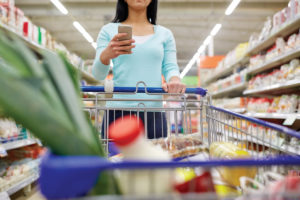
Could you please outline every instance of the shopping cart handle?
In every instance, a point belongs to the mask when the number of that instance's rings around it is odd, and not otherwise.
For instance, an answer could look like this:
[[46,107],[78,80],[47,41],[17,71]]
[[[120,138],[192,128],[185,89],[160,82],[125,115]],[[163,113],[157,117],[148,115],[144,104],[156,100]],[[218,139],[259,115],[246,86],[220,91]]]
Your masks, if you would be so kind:
[[[162,89],[164,88],[156,87],[137,87],[139,88],[133,87],[114,87],[114,88],[113,92],[124,93],[135,93],[133,92],[142,93],[147,93],[163,94],[167,93]],[[82,86],[81,88],[82,92],[105,92],[105,90],[103,86]],[[207,90],[202,88],[186,88],[186,94],[195,94],[199,95],[204,96],[207,94]]]

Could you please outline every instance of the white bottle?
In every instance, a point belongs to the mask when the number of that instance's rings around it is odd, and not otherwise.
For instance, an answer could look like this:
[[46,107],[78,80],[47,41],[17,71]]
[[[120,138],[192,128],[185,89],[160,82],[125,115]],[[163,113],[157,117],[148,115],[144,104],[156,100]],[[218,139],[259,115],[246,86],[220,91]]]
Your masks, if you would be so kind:
[[[154,145],[146,140],[144,136],[144,128],[143,124],[141,120],[135,117],[131,116],[126,116],[122,119],[118,119],[110,128],[109,134],[109,138],[113,140],[123,154],[124,160],[137,161],[170,161],[171,159],[170,155],[160,147]],[[172,170],[168,169],[144,170],[135,169],[133,170],[120,170],[120,185],[122,190],[125,195],[135,195],[139,196],[154,195],[158,195],[165,194],[170,192],[172,187],[172,181],[173,175]]]

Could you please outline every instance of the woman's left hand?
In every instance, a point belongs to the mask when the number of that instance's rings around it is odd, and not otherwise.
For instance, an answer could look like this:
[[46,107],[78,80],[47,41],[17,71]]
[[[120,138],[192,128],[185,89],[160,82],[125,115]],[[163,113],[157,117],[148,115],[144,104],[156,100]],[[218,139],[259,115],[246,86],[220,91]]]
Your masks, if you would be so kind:
[[186,89],[186,85],[182,83],[179,77],[172,77],[169,81],[168,83],[164,83],[162,87],[163,88],[165,92],[169,93],[173,93],[184,94]]

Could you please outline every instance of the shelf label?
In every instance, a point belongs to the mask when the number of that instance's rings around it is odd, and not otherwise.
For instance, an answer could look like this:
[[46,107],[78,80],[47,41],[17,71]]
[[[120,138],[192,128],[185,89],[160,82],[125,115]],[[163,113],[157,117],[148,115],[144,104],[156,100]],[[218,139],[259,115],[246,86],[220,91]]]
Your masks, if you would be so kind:
[[10,200],[10,198],[7,192],[0,192],[0,199],[3,200]]
[[0,144],[0,157],[6,157],[7,155],[6,149]]
[[297,118],[297,114],[293,114],[295,115],[289,115],[291,116],[287,117],[283,124],[283,125],[288,126],[289,126],[293,125]]

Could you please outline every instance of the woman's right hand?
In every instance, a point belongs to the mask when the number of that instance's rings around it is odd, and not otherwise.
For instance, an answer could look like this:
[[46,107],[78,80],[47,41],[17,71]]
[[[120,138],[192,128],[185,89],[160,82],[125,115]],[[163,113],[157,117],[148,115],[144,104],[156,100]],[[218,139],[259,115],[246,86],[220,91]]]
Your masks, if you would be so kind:
[[132,48],[134,48],[136,46],[131,44],[135,42],[133,39],[129,40],[120,41],[120,37],[121,38],[127,35],[127,33],[120,33],[116,35],[115,35],[106,48],[105,48],[100,56],[100,59],[103,64],[108,65],[110,64],[110,60],[115,58],[119,56],[119,55],[132,54]]

